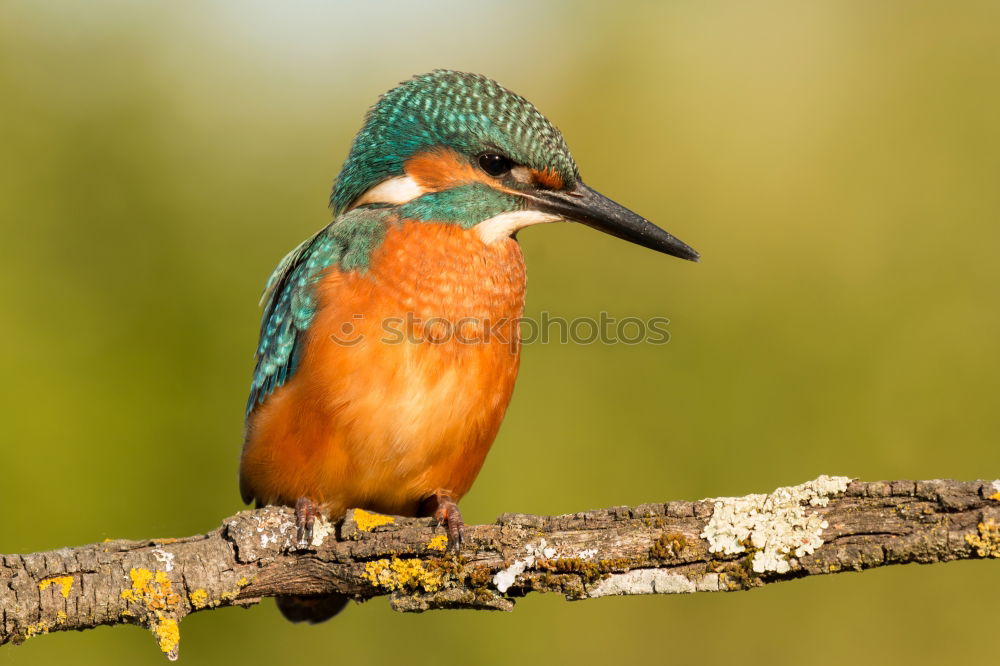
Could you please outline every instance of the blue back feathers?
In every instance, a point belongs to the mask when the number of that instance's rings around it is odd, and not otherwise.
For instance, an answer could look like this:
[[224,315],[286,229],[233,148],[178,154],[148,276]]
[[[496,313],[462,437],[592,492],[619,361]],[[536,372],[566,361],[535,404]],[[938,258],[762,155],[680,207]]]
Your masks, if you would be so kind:
[[383,236],[389,211],[385,209],[356,209],[321,230],[286,255],[269,278],[262,299],[265,303],[253,379],[246,410],[247,416],[260,403],[295,372],[303,336],[312,321],[317,307],[314,286],[328,269],[335,266],[341,270],[367,269],[371,254]]

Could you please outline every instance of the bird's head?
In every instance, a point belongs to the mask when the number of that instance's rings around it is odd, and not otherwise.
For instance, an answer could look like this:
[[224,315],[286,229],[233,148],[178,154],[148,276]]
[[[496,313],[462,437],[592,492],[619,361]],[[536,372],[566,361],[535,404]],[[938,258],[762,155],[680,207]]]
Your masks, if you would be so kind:
[[477,230],[486,243],[512,235],[527,225],[560,220],[578,222],[633,243],[695,262],[699,256],[693,249],[645,219],[585,185],[561,133],[531,103],[484,76],[441,69],[412,78],[386,93],[368,114],[334,187],[330,203],[336,215],[359,206],[399,206],[402,217],[424,220],[451,221]]

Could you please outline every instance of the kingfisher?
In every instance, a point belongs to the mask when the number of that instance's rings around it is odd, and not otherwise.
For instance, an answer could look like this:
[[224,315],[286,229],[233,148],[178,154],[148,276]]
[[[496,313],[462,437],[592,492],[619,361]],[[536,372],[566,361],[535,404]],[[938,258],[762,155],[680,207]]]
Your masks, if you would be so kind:
[[[267,282],[240,467],[240,491],[246,504],[294,506],[299,543],[309,543],[316,516],[336,517],[355,507],[391,515],[432,517],[446,529],[449,550],[460,549],[463,523],[457,503],[471,487],[497,434],[514,388],[520,357],[519,323],[525,303],[525,268],[516,233],[527,226],[560,221],[577,222],[635,244],[693,262],[700,256],[687,244],[586,185],[560,131],[528,101],[482,75],[440,69],[409,79],[384,94],[370,109],[335,182],[330,202],[334,220],[284,256]],[[278,597],[279,610],[291,621],[323,622],[344,608],[346,596]]]

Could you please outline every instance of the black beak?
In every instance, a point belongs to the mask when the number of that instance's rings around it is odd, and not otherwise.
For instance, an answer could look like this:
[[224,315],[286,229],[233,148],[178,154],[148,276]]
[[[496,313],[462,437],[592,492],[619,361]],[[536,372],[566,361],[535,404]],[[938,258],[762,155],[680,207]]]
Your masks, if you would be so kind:
[[560,216],[567,220],[581,223],[595,229],[638,245],[680,258],[697,262],[700,256],[694,249],[652,223],[587,186],[579,180],[573,190],[539,190],[525,195],[534,209]]

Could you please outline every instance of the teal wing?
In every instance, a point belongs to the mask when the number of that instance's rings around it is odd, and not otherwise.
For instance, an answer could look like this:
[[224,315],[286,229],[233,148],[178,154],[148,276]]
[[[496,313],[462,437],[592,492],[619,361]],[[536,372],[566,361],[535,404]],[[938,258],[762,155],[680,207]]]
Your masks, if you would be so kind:
[[346,214],[302,243],[283,258],[268,280],[261,301],[264,306],[255,366],[246,412],[247,416],[275,390],[286,382],[294,373],[298,364],[302,340],[316,313],[315,285],[332,265],[342,270],[365,270],[368,266],[372,252],[384,234],[387,215],[384,209],[359,209]]

